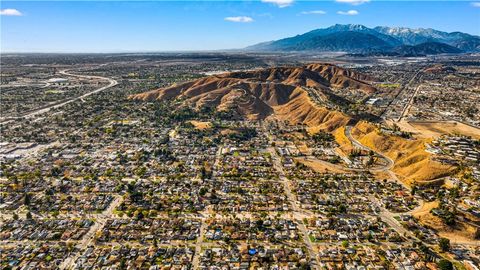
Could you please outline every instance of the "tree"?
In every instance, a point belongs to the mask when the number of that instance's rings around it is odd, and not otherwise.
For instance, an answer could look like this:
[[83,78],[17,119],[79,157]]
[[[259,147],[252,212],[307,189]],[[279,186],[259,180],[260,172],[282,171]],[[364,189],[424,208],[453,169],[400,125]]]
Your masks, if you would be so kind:
[[347,240],[343,240],[345,241],[342,241],[342,247],[347,248],[349,246],[349,242]]
[[24,205],[28,206],[29,205],[31,201],[31,197],[29,193],[25,193],[24,198]]
[[375,239],[374,238],[372,234],[370,232],[367,236],[367,240],[371,242]]
[[439,245],[440,249],[444,252],[446,252],[450,250],[450,240],[446,238],[440,238],[439,243]]
[[474,236],[474,239],[480,239],[480,228],[477,228]]
[[347,211],[347,207],[343,204],[342,204],[338,206],[338,212],[341,213],[346,213]]
[[458,187],[453,187],[455,188],[451,188],[449,191],[450,193],[450,197],[453,198],[458,198],[459,196],[459,191]]
[[136,210],[135,215],[136,219],[139,220],[143,219],[144,217],[143,211],[139,210]]
[[73,252],[74,246],[74,242],[70,241],[69,241],[65,244],[67,244],[67,250],[71,252],[72,250]]
[[447,213],[443,216],[442,217],[442,218],[447,225],[451,226],[455,225],[456,221],[455,220],[455,214],[453,212],[447,211]]
[[437,264],[440,269],[443,270],[453,270],[453,265],[450,261],[443,259],[441,259]]
[[203,166],[202,165],[200,172],[202,181],[203,180],[206,178],[206,168]]
[[426,254],[430,253],[430,249],[425,245],[422,243],[421,243],[419,247],[420,251],[421,251]]
[[125,258],[121,258],[119,268],[122,269],[126,269],[126,260]]
[[31,212],[27,212],[26,217],[28,219],[32,219],[32,215]]
[[413,185],[411,190],[411,194],[412,196],[415,195],[415,194],[417,190],[418,189],[416,185]]

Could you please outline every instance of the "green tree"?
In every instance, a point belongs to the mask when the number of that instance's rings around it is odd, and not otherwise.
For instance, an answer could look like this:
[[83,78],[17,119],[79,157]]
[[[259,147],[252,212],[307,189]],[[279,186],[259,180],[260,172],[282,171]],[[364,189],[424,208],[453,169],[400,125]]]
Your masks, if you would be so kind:
[[119,268],[122,269],[126,269],[126,260],[125,258],[121,258]]
[[442,259],[437,263],[438,267],[442,270],[453,270],[453,265],[450,261],[443,259]]
[[474,236],[474,239],[480,239],[480,228],[477,228]]
[[367,236],[367,240],[371,242],[372,241],[374,240],[373,236],[370,232]]
[[439,245],[440,249],[444,252],[446,252],[450,250],[450,240],[446,238],[440,238],[439,243]]
[[144,217],[143,211],[139,210],[136,210],[135,215],[136,219],[139,220],[143,219]]
[[67,250],[69,251],[73,251],[74,247],[74,242],[70,241],[69,241],[65,244],[67,244]]
[[347,211],[347,207],[343,204],[342,204],[338,206],[338,212],[341,213],[346,213]]
[[31,195],[27,192],[26,194],[25,192],[24,199],[24,205],[28,206],[30,204],[31,200]]
[[415,194],[417,190],[418,189],[416,185],[413,185],[411,190],[411,194],[412,196],[415,195]]

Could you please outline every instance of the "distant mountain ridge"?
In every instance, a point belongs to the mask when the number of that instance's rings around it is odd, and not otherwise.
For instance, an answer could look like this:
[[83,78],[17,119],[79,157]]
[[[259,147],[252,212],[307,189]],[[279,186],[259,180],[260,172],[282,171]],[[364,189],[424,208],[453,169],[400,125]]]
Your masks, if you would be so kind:
[[397,55],[416,55],[445,53],[480,52],[480,37],[460,32],[453,32],[449,33],[431,29],[427,29],[421,28],[415,29],[403,27],[385,27],[381,26],[373,28],[369,28],[363,25],[355,24],[349,24],[345,25],[337,24],[327,28],[318,29],[299,35],[274,41],[264,42],[245,48],[246,50],[255,51],[340,51],[352,53],[389,53]]
[[460,53],[462,52],[462,50],[444,43],[434,42],[427,42],[416,45],[405,45],[395,48],[392,50],[402,56],[412,56],[429,55],[445,53],[451,54]]

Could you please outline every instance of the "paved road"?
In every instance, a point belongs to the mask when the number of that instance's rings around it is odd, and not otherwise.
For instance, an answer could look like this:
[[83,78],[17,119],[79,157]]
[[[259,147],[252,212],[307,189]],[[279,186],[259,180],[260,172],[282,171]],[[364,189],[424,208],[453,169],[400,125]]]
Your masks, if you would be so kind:
[[383,166],[379,168],[372,169],[369,171],[378,172],[389,171],[394,165],[394,161],[390,158],[362,144],[354,138],[351,134],[351,132],[352,126],[346,126],[345,129],[345,133],[346,137],[350,140],[353,145],[361,149],[368,151],[372,151],[386,161],[386,165]]
[[206,229],[206,224],[204,219],[202,219],[201,222],[202,222],[201,225],[200,230],[195,246],[195,251],[194,256],[192,260],[192,269],[199,269],[200,255],[202,248],[204,245],[203,241],[205,229]]
[[398,220],[394,218],[396,214],[393,213],[383,207],[382,206],[380,202],[374,197],[373,196],[369,196],[370,201],[376,206],[380,207],[380,211],[377,215],[386,223],[401,235],[408,235],[412,236],[416,238],[411,232],[402,226]]
[[[309,254],[310,262],[314,264],[311,266],[315,269],[319,269],[320,264],[317,257],[312,244],[309,238],[307,230],[303,222],[303,217],[305,217],[305,213],[310,216],[312,215],[305,212],[308,211],[303,210],[298,206],[298,202],[294,194],[292,193],[291,182],[286,176],[284,172],[280,157],[279,157],[274,148],[269,148],[272,158],[274,169],[277,171],[282,184],[284,185],[285,192],[295,219],[303,239],[305,245]],[[272,144],[273,140],[270,134],[266,130],[265,132],[269,139],[269,143]]]
[[[109,82],[109,84],[84,94],[80,96],[68,99],[62,102],[47,106],[37,110],[32,111],[22,116],[24,118],[34,118],[39,115],[54,109],[62,107],[70,103],[74,102],[78,100],[82,100],[89,96],[105,90],[114,86],[119,83],[114,79],[105,77],[88,75],[82,75],[71,73],[69,73],[69,70],[63,70],[58,73],[68,76],[90,79],[98,79],[105,80]],[[7,121],[0,122],[0,124],[6,124],[15,120],[5,120]]]
[[402,92],[406,89],[413,83],[416,78],[423,70],[418,70],[412,77],[409,81],[397,94],[389,103],[387,107],[380,116],[381,117],[385,119],[385,118],[389,113],[390,106],[392,105],[399,96],[401,96]]
[[[377,205],[378,205],[381,211],[378,214],[381,219],[401,235],[409,236],[418,241],[420,241],[413,233],[402,226],[399,221],[394,218],[397,215],[406,214],[410,214],[423,206],[424,202],[423,200],[419,200],[419,204],[416,208],[411,210],[407,212],[399,213],[394,213],[383,207],[381,205],[374,197],[370,197],[370,200]],[[394,165],[394,161],[390,158],[362,144],[354,138],[351,134],[351,126],[347,126],[345,129],[345,134],[352,144],[362,149],[375,152],[375,154],[380,156],[387,161],[387,165],[380,169],[377,169],[377,171],[383,171],[388,173],[396,182],[400,184],[408,190],[411,190],[411,188],[403,182],[399,180],[395,173],[391,169]]]
[[[204,211],[206,212],[200,213],[200,218],[201,224],[199,234],[196,241],[194,255],[192,259],[192,269],[199,269],[200,259],[202,248],[202,247],[207,248],[214,245],[211,244],[213,243],[207,243],[203,242],[206,226],[207,228],[206,219],[208,215],[208,211]],[[218,149],[215,155],[215,159],[214,163],[212,167],[213,169],[217,168],[221,159],[222,155],[221,152],[222,154],[223,145],[219,145]]]
[[59,267],[59,269],[74,269],[76,260],[81,256],[86,248],[91,245],[94,239],[96,234],[103,229],[107,220],[114,217],[113,211],[120,205],[122,201],[122,197],[119,195],[117,195],[107,209],[101,213],[92,215],[95,219],[94,225],[90,227],[89,231],[83,236],[76,246],[76,250],[68,257],[63,261]]
[[407,115],[410,110],[411,106],[413,105],[414,99],[418,92],[421,86],[420,84],[419,86],[417,86],[414,92],[410,98],[408,102],[404,108],[400,116],[397,120],[397,122],[403,121],[401,120]]

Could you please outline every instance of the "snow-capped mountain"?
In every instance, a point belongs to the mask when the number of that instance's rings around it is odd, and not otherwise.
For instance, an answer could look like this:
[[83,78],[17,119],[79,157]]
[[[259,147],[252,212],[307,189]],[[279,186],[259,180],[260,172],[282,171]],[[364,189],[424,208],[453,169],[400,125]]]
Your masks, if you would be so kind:
[[[273,51],[333,51],[356,52],[393,52],[398,53],[407,47],[409,52],[414,51],[419,51],[445,53],[472,52],[480,51],[480,37],[460,32],[452,32],[450,33],[428,28],[429,29],[421,28],[416,29],[404,27],[388,27],[382,26],[371,28],[358,24],[347,24],[345,25],[337,24],[326,28],[318,29],[303,34],[288,38],[258,44],[248,47],[247,50]],[[411,46],[419,46],[418,49]]]

